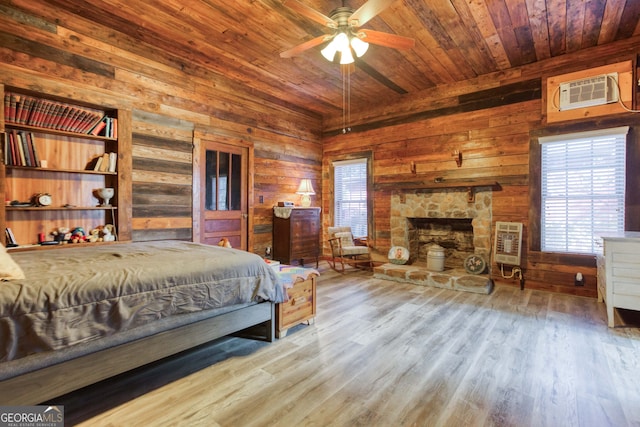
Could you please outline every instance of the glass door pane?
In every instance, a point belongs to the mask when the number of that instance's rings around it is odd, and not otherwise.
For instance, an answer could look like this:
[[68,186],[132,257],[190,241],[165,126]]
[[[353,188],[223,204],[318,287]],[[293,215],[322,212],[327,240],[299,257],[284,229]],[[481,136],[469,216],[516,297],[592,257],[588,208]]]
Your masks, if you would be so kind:
[[206,184],[205,201],[205,210],[217,210],[216,196],[218,187],[217,184],[218,156],[218,152],[207,150],[206,153],[206,165],[205,180]]
[[239,154],[232,154],[227,152],[208,150],[206,152],[206,163],[205,167],[206,171],[205,206],[206,210],[216,211],[241,210],[242,190],[242,156]]
[[242,181],[241,170],[241,155],[237,154],[232,154],[231,165],[231,170],[230,174],[231,178],[230,195],[230,210],[240,210],[241,208]]

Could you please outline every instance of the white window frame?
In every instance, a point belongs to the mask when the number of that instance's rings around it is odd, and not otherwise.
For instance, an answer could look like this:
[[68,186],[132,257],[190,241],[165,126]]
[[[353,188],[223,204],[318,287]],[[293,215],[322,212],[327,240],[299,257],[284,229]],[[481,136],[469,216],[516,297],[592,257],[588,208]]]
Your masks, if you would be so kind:
[[[368,237],[368,158],[365,157],[346,160],[340,160],[332,162],[333,169],[334,200],[333,202],[334,210],[333,214],[334,226],[350,226],[354,237]],[[350,177],[341,172],[341,168],[350,168],[351,172]]]
[[541,145],[541,251],[548,252],[593,254],[598,252],[600,235],[623,232],[625,228],[626,138],[629,127],[618,127],[593,131],[538,138]]

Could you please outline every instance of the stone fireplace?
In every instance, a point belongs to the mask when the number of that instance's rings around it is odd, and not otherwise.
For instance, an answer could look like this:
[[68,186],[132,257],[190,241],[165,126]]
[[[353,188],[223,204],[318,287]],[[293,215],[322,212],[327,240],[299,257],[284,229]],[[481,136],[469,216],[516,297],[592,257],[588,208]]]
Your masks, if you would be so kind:
[[478,188],[473,202],[468,202],[466,192],[450,189],[415,191],[409,191],[391,195],[391,245],[407,247],[410,252],[410,262],[426,266],[428,247],[436,243],[445,248],[445,269],[463,268],[463,261],[467,256],[475,253],[483,256],[488,263],[490,259],[491,248],[492,192],[490,188]]
[[[489,265],[491,250],[492,197],[491,188],[487,187],[483,192],[483,188],[476,188],[474,201],[469,202],[465,191],[450,189],[408,191],[391,195],[391,246],[402,246],[410,250],[410,259],[406,265],[387,263],[374,268],[374,277],[440,288],[486,294],[492,293],[493,283],[489,274],[470,274],[465,271],[463,262],[469,254],[480,254]],[[444,272],[427,271],[427,255],[429,248],[432,244],[437,244],[445,248]]]

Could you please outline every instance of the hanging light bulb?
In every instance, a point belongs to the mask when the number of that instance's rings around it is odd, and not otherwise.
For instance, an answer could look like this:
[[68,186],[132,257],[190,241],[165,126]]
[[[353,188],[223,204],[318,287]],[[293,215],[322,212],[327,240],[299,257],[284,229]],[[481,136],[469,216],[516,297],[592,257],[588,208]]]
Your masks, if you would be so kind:
[[354,62],[354,59],[350,48],[347,45],[347,48],[342,51],[341,52],[340,64],[345,65],[350,64]]
[[328,61],[333,62],[335,58],[335,55],[337,51],[337,47],[335,41],[335,37],[326,47],[321,50],[321,53]]
[[368,49],[369,45],[368,43],[363,41],[359,38],[355,36],[351,38],[351,46],[356,54],[357,57],[362,57],[366,52]]
[[349,39],[346,33],[342,32],[338,33],[332,42],[333,43],[334,43],[337,51],[344,52],[344,51],[349,49]]

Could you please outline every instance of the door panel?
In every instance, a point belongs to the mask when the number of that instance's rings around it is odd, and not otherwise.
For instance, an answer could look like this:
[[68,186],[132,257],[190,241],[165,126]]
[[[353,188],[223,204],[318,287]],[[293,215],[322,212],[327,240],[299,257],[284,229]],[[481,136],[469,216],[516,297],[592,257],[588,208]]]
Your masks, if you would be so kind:
[[248,148],[224,144],[206,140],[202,144],[203,149],[201,155],[201,174],[204,185],[201,190],[205,193],[202,198],[201,217],[202,230],[200,242],[215,245],[223,238],[227,238],[234,248],[247,250],[248,244]]

